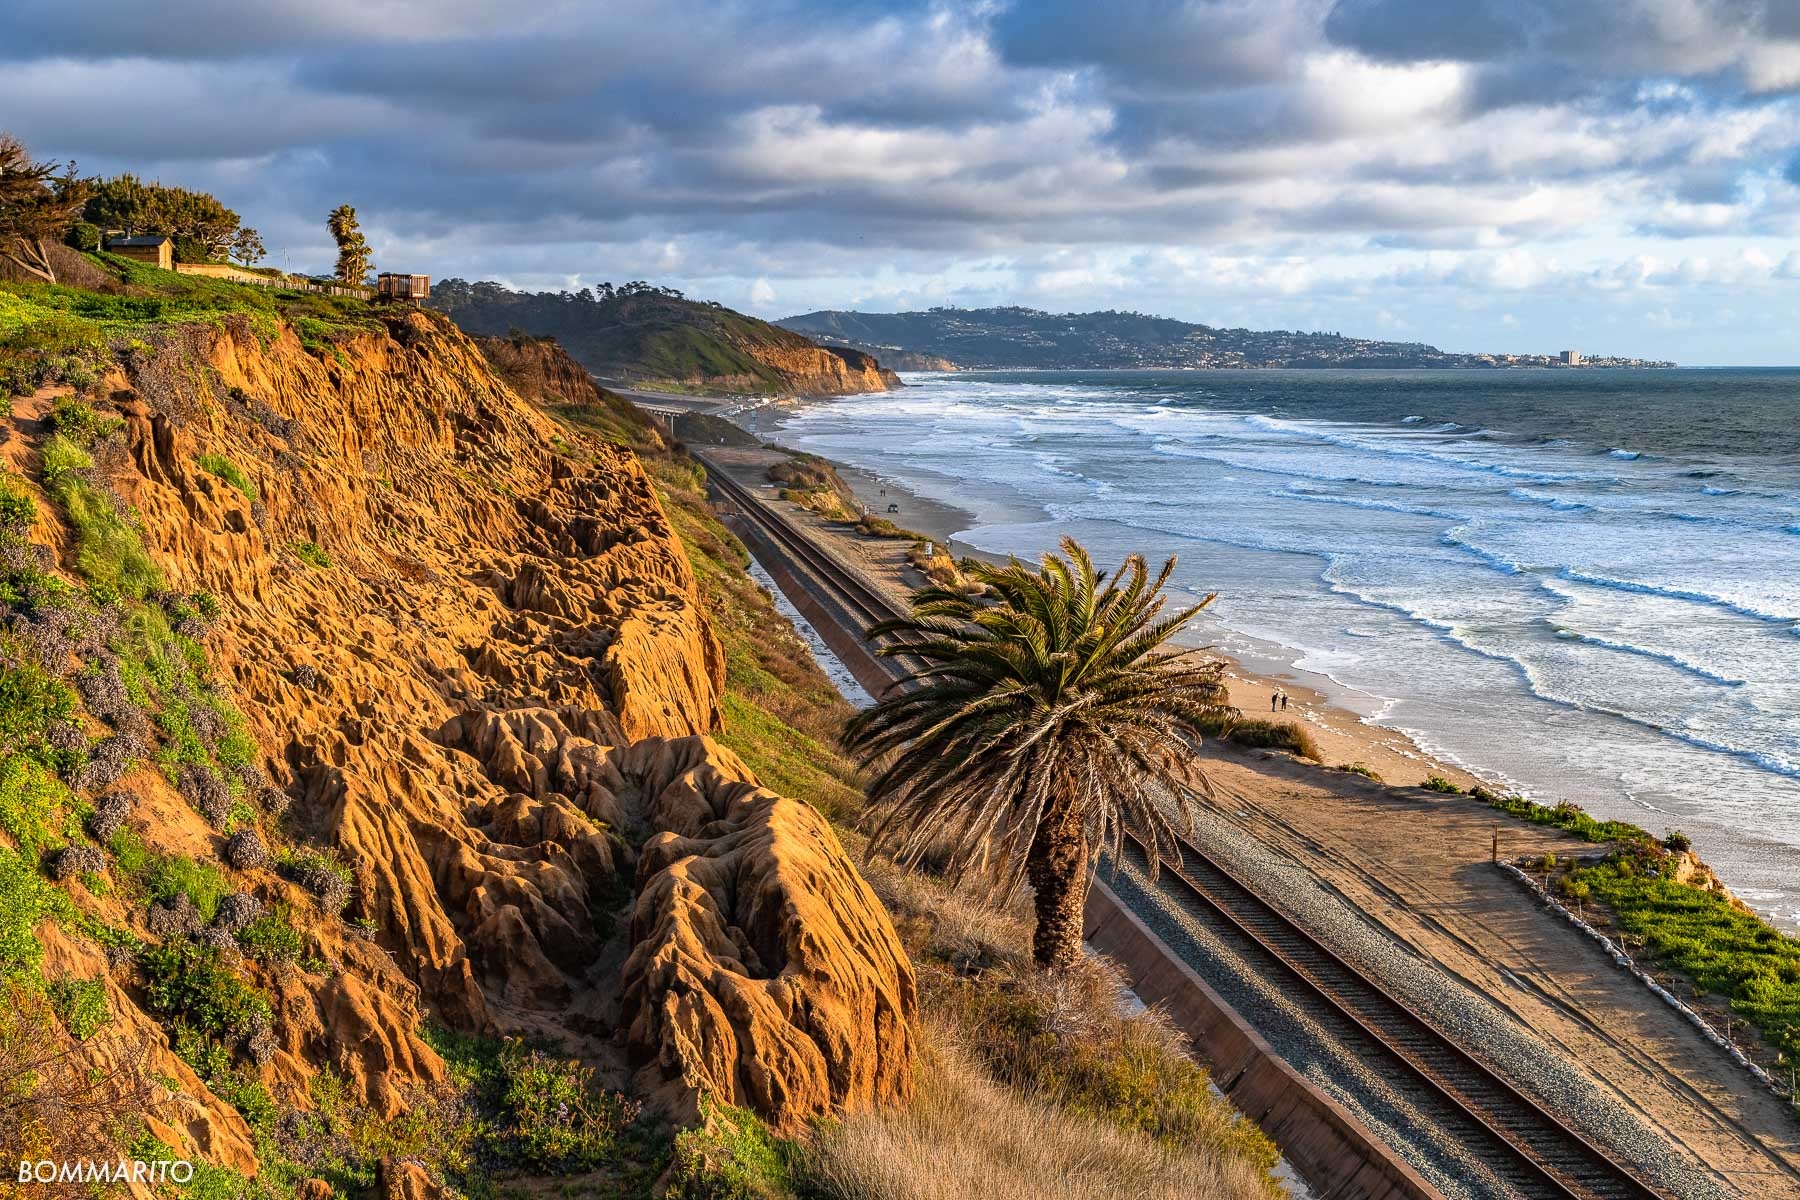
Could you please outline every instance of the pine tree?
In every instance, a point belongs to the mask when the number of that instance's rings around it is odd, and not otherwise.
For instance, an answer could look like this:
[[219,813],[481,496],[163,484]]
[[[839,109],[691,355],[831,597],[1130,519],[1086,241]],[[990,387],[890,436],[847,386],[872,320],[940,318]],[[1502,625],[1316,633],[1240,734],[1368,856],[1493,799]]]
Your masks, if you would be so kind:
[[354,208],[346,204],[339,206],[328,215],[328,227],[338,247],[336,276],[345,283],[359,285],[363,284],[371,268],[371,250],[360,229]]

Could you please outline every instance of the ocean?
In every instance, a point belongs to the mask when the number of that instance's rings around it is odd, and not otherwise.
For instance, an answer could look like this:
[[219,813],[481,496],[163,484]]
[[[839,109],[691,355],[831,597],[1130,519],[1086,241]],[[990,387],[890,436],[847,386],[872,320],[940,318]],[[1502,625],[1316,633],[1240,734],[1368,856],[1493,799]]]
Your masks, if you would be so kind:
[[1034,557],[1072,533],[1107,566],[1131,552],[1181,559],[1175,580],[1188,593],[1220,592],[1194,634],[1260,672],[1290,672],[1374,723],[1406,732],[1431,753],[1540,800],[1571,799],[1600,816],[1633,820],[1657,833],[1679,827],[1742,897],[1788,927],[1800,926],[1800,370],[1492,371],[997,372],[907,376],[907,390],[822,401],[788,415],[776,440],[860,467],[975,515],[958,540],[982,551]]

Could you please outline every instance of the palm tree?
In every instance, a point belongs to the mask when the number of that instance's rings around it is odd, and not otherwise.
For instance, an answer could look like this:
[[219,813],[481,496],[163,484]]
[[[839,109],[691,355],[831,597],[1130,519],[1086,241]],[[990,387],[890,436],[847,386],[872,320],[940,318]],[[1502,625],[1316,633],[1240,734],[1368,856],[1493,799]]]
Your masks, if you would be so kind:
[[1164,616],[1173,557],[1152,581],[1142,557],[1133,554],[1109,580],[1075,539],[1064,538],[1061,555],[1047,553],[1037,571],[1015,560],[1004,566],[977,565],[969,573],[988,593],[976,598],[950,587],[929,586],[914,594],[911,615],[872,627],[869,638],[891,637],[878,653],[913,657],[920,665],[874,706],[848,721],[843,740],[866,769],[880,768],[869,789],[874,819],[872,846],[906,862],[941,853],[951,877],[982,877],[1005,889],[1027,879],[1035,892],[1034,958],[1041,967],[1060,970],[1078,961],[1093,851],[1109,845],[1116,857],[1126,828],[1143,840],[1153,873],[1162,857],[1179,857],[1169,802],[1187,824],[1193,797],[1210,786],[1194,760],[1203,730],[1230,714],[1221,665],[1192,651],[1167,653],[1167,642],[1213,598]]

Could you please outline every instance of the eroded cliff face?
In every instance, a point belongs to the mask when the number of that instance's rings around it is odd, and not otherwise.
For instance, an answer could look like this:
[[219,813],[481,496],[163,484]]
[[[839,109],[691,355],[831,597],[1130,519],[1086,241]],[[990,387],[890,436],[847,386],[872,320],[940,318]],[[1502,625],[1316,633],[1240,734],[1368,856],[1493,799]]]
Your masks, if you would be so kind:
[[748,348],[757,359],[788,377],[794,390],[803,394],[848,394],[881,391],[904,386],[895,372],[882,367],[875,357],[864,352],[847,348],[821,346],[791,347],[771,345],[756,345]]
[[[910,1093],[914,976],[889,921],[816,811],[760,788],[744,764],[705,736],[718,727],[725,668],[690,566],[644,470],[628,451],[570,434],[500,381],[476,345],[436,315],[411,311],[327,352],[308,350],[286,326],[270,341],[243,323],[183,332],[105,381],[123,422],[105,482],[141,515],[143,538],[172,591],[215,595],[221,611],[205,641],[215,670],[239,701],[267,778],[260,823],[272,845],[327,849],[353,871],[354,887],[341,919],[266,865],[222,868],[236,889],[307,913],[308,958],[328,969],[244,967],[273,1003],[272,1050],[255,1069],[279,1100],[305,1108],[307,1080],[329,1067],[380,1112],[398,1113],[446,1070],[417,1032],[426,1014],[460,1031],[553,1033],[619,1085],[628,1076],[673,1114],[692,1117],[701,1091],[755,1107],[784,1129],[832,1109],[893,1101]],[[130,970],[69,935],[49,935],[53,964],[103,975],[127,1026],[153,1044],[153,1067],[178,1080],[182,1094],[160,1128],[214,1158],[253,1172],[255,1155],[243,1120],[173,1055]],[[219,860],[225,839],[156,769],[139,764],[121,781],[141,797],[129,821],[153,849]],[[17,406],[8,462],[30,473],[48,395]],[[148,916],[116,897],[83,901],[153,943]],[[70,532],[44,521],[35,535],[71,565]],[[248,489],[216,473],[221,458],[242,470]]]
[[[896,373],[881,366],[873,356],[855,350],[806,344],[776,344],[764,342],[743,342],[737,348],[770,370],[783,390],[800,395],[839,395],[883,391],[905,386]],[[769,390],[770,381],[747,374],[692,375],[672,382],[717,392],[761,392]]]

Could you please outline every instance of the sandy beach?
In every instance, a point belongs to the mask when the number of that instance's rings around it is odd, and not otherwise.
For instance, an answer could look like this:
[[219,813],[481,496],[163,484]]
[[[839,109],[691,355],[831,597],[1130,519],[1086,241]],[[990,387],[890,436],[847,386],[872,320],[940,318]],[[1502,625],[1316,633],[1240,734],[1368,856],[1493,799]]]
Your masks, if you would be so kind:
[[[1404,734],[1369,723],[1358,713],[1331,703],[1326,694],[1294,675],[1258,674],[1226,653],[1207,649],[1225,663],[1232,704],[1246,716],[1303,723],[1316,739],[1327,766],[1361,765],[1394,784],[1418,784],[1437,774],[1466,787],[1480,782],[1475,776],[1428,753]],[[970,556],[999,561],[957,540],[955,534],[974,523],[970,512],[857,468],[837,463],[838,473],[870,510],[945,546],[954,558]],[[867,538],[794,505],[783,505],[793,518],[829,541],[842,554],[901,595],[924,583],[923,575],[908,563],[909,540]],[[737,473],[741,482],[766,486],[765,468],[784,457],[775,450],[709,448],[708,455]],[[1271,697],[1286,695],[1288,707],[1271,706]],[[898,513],[887,514],[888,505],[899,505]]]
[[[1729,1061],[1684,1020],[1490,864],[1492,856],[1591,854],[1595,848],[1554,830],[1513,820],[1466,796],[1436,794],[1417,786],[1434,773],[1468,785],[1472,777],[1426,753],[1399,733],[1371,725],[1296,679],[1261,676],[1228,659],[1232,702],[1248,716],[1268,717],[1271,692],[1288,693],[1287,719],[1305,721],[1320,745],[1324,764],[1213,741],[1204,762],[1215,789],[1206,809],[1317,881],[1327,893],[1417,961],[1419,971],[1441,972],[1582,1070],[1601,1093],[1684,1151],[1729,1194],[1800,1196],[1800,1129],[1785,1104]],[[784,456],[774,449],[707,449],[710,457],[867,575],[902,594],[922,581],[907,561],[910,541],[867,537],[775,497],[765,471]],[[840,467],[840,474],[870,509],[947,546],[954,556],[972,552],[953,537],[970,523],[968,512],[860,471]],[[1362,763],[1385,784],[1334,768]],[[1747,1180],[1762,1190],[1736,1191]]]

